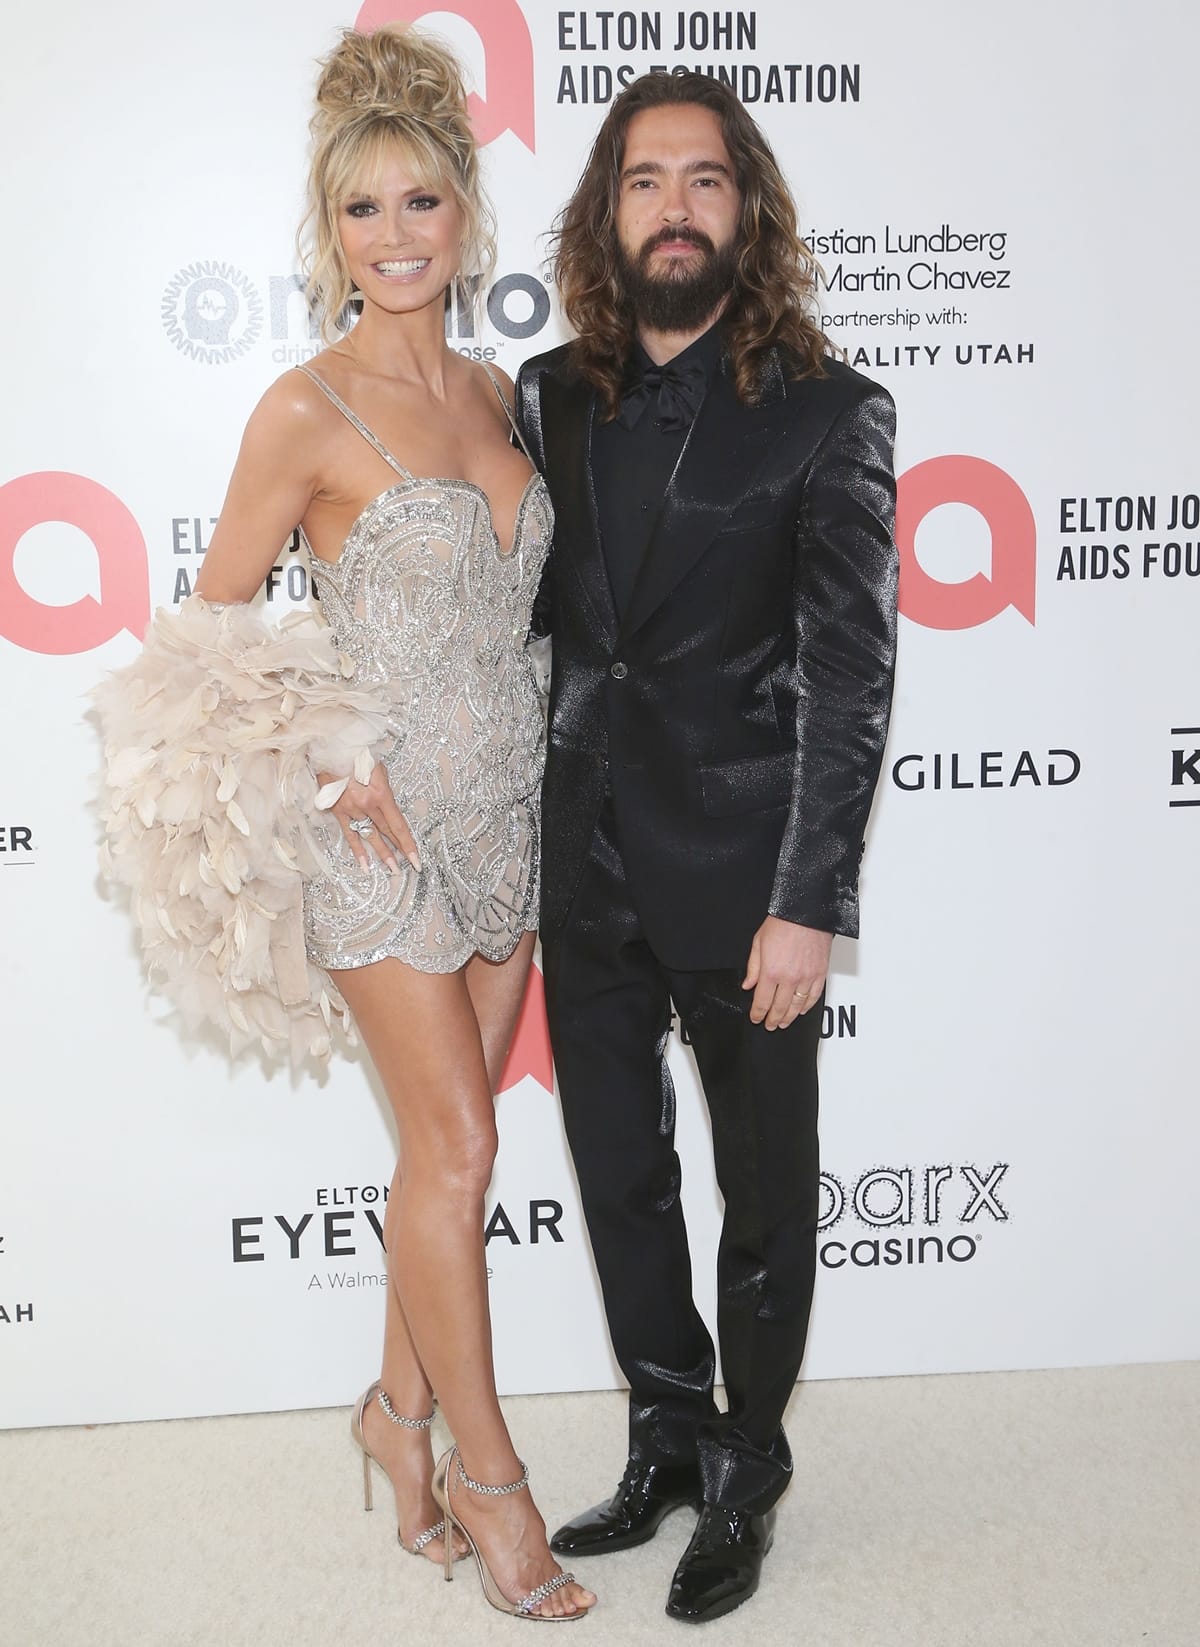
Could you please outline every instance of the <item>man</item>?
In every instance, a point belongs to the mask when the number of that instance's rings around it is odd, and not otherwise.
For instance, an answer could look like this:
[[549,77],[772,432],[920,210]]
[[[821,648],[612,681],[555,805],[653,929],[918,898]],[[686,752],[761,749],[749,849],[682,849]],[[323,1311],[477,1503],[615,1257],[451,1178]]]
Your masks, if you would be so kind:
[[[614,103],[559,227],[555,274],[577,342],[530,361],[519,375],[519,416],[554,498],[557,536],[538,607],[552,630],[553,662],[544,816],[542,937],[549,1018],[563,1108],[616,1355],[630,1386],[629,1462],[615,1496],[560,1528],[551,1547],[573,1559],[645,1542],[674,1507],[694,1502],[701,1517],[671,1584],[667,1613],[693,1622],[723,1615],[754,1592],[792,1462],[780,1421],[802,1361],[813,1285],[818,1198],[816,1055],[832,933],[857,934],[857,870],[889,717],[895,629],[893,410],[889,395],[831,357],[809,310],[815,266],[797,236],[794,206],[766,141],[730,90],[703,76],[639,78]],[[694,1051],[711,1117],[716,1175],[726,1203],[718,1262],[718,1328],[728,1411],[714,1405],[714,1346],[693,1302],[666,1048],[673,1000]]]

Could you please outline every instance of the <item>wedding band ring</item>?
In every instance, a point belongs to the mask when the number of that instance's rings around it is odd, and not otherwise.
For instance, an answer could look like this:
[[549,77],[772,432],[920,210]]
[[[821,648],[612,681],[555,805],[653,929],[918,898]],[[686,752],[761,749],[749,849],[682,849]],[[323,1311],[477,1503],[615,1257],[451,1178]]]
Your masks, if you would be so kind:
[[363,817],[349,820],[348,827],[362,838],[375,832],[375,825],[369,817]]

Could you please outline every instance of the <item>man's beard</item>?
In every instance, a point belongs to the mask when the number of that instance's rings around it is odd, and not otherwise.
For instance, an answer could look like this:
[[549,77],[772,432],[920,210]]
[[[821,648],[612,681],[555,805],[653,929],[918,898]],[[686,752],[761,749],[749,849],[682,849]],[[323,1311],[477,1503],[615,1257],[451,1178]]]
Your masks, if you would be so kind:
[[[631,305],[637,324],[655,332],[674,333],[695,331],[706,323],[733,291],[737,251],[733,240],[718,249],[706,234],[688,227],[662,229],[641,246],[635,259],[630,257],[624,247],[618,246],[619,272],[625,298]],[[654,275],[650,271],[650,260],[659,245],[685,240],[698,247],[703,255]]]

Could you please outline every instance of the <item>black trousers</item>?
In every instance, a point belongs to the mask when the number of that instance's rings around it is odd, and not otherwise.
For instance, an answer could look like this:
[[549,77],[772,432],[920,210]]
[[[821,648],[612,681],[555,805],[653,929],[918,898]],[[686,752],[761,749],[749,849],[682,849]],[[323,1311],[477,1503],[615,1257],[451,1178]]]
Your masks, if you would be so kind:
[[[762,1513],[782,1494],[791,1475],[791,1455],[780,1423],[803,1357],[813,1289],[818,1208],[817,1055],[823,1002],[787,1029],[769,1032],[749,1020],[750,993],[740,989],[745,963],[721,972],[680,972],[662,967],[643,937],[622,861],[610,800],[605,802],[567,923],[542,943],[548,1014],[564,1116],[617,1361],[630,1385],[630,1454],[641,1461],[698,1465],[707,1502]],[[693,1302],[691,1262],[680,1199],[680,1164],[674,1146],[674,1093],[665,1058],[673,1000],[692,1046],[711,1119],[716,1175],[726,1205],[718,1256],[718,1330],[728,1410],[720,1414],[713,1400],[715,1358],[712,1340]]]

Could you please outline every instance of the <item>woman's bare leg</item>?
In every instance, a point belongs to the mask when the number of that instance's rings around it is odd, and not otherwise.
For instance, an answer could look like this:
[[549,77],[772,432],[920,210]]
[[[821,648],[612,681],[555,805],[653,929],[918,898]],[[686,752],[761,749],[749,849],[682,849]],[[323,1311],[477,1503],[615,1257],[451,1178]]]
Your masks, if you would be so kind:
[[[413,1430],[391,1422],[377,1402],[370,1403],[363,1413],[363,1436],[369,1451],[387,1472],[394,1490],[398,1531],[402,1543],[411,1550],[418,1536],[443,1518],[429,1490],[434,1460],[430,1432]],[[391,1265],[389,1261],[381,1383],[396,1413],[418,1419],[430,1414],[433,1404],[432,1389],[413,1344]],[[392,1178],[384,1224],[384,1251],[392,1251],[395,1235],[392,1209],[398,1201],[402,1170],[399,1163]],[[429,1541],[420,1553],[439,1565],[445,1556],[441,1537]],[[460,1537],[455,1543],[458,1555],[467,1553]]]
[[511,956],[501,964],[492,963],[477,954],[468,963],[463,971],[478,1025],[491,1092],[496,1094],[515,1030],[528,978],[535,940],[533,933],[526,933]]
[[[376,1403],[364,1413],[363,1425],[368,1447],[389,1474],[395,1493],[398,1529],[403,1542],[410,1548],[419,1534],[442,1518],[430,1491],[433,1460],[432,1444],[428,1432],[415,1432],[391,1423]],[[519,1014],[534,942],[529,933],[506,963],[497,966],[476,955],[466,966],[466,981],[480,1031],[490,1088],[496,1092]],[[381,1382],[396,1412],[419,1419],[430,1412],[434,1396],[412,1340],[395,1281],[389,1270]],[[398,1205],[402,1165],[398,1163],[391,1185],[384,1229],[385,1250],[392,1249],[391,1207]],[[443,1562],[442,1539],[431,1540],[422,1551],[431,1562]]]
[[[495,1158],[496,1131],[489,1063],[497,1075],[520,1003],[532,940],[528,936],[511,959],[487,973],[483,962],[449,975],[425,974],[392,959],[338,975],[338,982],[380,1074],[396,1117],[403,1168],[389,1202],[387,1228],[389,1261],[416,1361],[395,1369],[401,1378],[422,1367],[426,1390],[434,1387],[470,1476],[496,1485],[517,1479],[521,1471],[495,1392],[482,1230],[484,1201]],[[528,1491],[491,1499],[467,1492],[452,1481],[456,1505],[502,1590],[515,1601],[559,1571],[546,1543],[545,1527]],[[556,1592],[537,1610],[547,1614],[569,1613],[591,1604],[591,1593],[574,1584]],[[403,1340],[393,1342],[403,1360]]]

